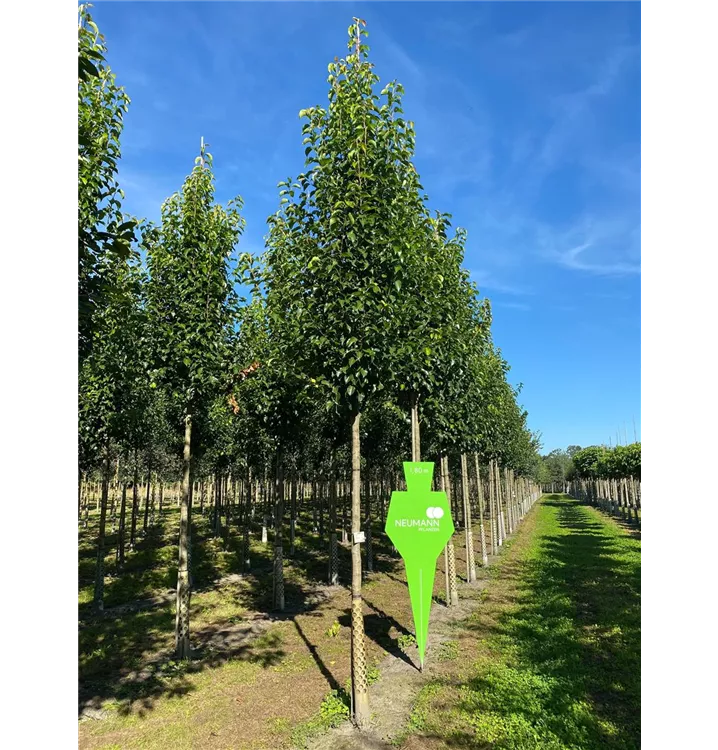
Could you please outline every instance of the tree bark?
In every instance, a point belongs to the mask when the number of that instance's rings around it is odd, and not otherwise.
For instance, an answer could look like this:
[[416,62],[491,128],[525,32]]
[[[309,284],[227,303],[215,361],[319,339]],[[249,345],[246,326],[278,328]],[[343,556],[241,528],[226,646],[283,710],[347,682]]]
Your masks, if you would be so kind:
[[412,394],[411,403],[411,420],[412,442],[412,462],[421,462],[420,456],[421,452],[420,445],[420,435],[419,416],[418,403],[419,399],[417,394]]
[[138,503],[138,482],[137,459],[137,451],[135,451],[133,474],[133,497],[131,519],[130,544],[130,550],[134,550],[135,546]]
[[116,560],[118,569],[122,569],[125,562],[125,538],[126,516],[126,506],[127,484],[123,479],[122,486],[121,506],[120,513],[117,550]]
[[478,453],[474,453],[475,468],[477,485],[479,516],[480,542],[481,546],[482,562],[485,568],[488,564],[488,558],[486,546],[484,523],[484,503],[480,472]]
[[[448,594],[448,600],[452,606],[458,606],[459,600],[456,579],[455,546],[452,537],[447,544],[447,563],[449,583]],[[451,493],[449,469],[448,456],[444,455],[440,458],[443,489],[444,489],[451,508]]]
[[282,451],[277,456],[276,486],[275,501],[274,556],[273,601],[275,610],[283,611],[285,606],[284,593],[283,548],[283,526],[284,504],[284,472]]
[[461,453],[461,478],[464,513],[465,524],[466,554],[467,582],[474,582],[476,579],[476,569],[474,555],[473,535],[471,509],[469,493],[469,488],[467,458],[465,453]]
[[105,544],[105,533],[108,493],[110,478],[110,453],[109,440],[108,438],[105,450],[100,507],[100,515],[97,542],[97,551],[94,594],[93,604],[95,609],[100,612],[104,609],[103,599],[104,591],[104,566]]
[[361,549],[356,537],[361,528],[361,488],[360,465],[361,456],[360,447],[360,421],[361,413],[357,411],[352,420],[352,495],[352,537],[351,541],[352,557],[352,596],[351,619],[351,660],[354,721],[358,728],[363,729],[367,727],[370,721],[370,716],[366,667],[363,605],[361,591],[362,580],[361,559]]
[[332,449],[330,460],[330,471],[328,487],[329,493],[329,564],[328,577],[329,585],[334,586],[338,585],[338,550],[337,527],[337,483],[335,455]]
[[183,473],[180,517],[178,571],[176,609],[175,640],[176,657],[180,660],[190,659],[190,609],[191,587],[189,569],[190,547],[190,525],[189,520],[191,445],[192,417],[188,414],[185,419],[185,429],[183,459]]
[[146,488],[145,502],[143,524],[143,533],[145,536],[147,532],[149,513],[149,509],[151,486],[151,462],[148,461],[147,485]]

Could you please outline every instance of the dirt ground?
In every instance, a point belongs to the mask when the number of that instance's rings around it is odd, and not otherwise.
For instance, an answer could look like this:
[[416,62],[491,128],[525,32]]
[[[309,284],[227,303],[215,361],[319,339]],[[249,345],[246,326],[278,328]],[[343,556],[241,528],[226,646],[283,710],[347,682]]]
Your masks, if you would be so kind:
[[[317,716],[323,699],[331,691],[342,691],[349,677],[350,629],[349,550],[342,548],[340,568],[346,575],[337,588],[308,583],[304,561],[286,561],[287,611],[273,614],[247,605],[246,587],[266,593],[271,584],[270,567],[247,576],[232,572],[199,590],[192,600],[192,641],[195,657],[187,666],[172,661],[173,598],[170,589],[156,592],[152,601],[124,603],[109,609],[100,625],[85,621],[80,627],[98,629],[84,635],[103,652],[96,673],[86,667],[87,679],[80,684],[79,749],[88,750],[124,748],[224,748],[234,750],[293,747],[298,741],[297,729]],[[479,580],[470,586],[460,580],[460,606],[445,607],[443,555],[438,560],[425,671],[419,672],[416,646],[399,647],[399,638],[413,633],[413,622],[403,563],[381,539],[380,533],[375,536],[374,572],[367,574],[363,590],[368,664],[379,677],[369,690],[375,728],[363,738],[381,743],[397,734],[405,724],[415,695],[431,673],[442,643],[452,640],[452,624],[477,606],[489,571],[477,566]],[[349,723],[310,741],[315,748],[341,747],[342,742],[352,742]],[[461,579],[467,573],[463,533],[455,534],[457,572]],[[479,550],[478,525],[474,530],[474,550]]]

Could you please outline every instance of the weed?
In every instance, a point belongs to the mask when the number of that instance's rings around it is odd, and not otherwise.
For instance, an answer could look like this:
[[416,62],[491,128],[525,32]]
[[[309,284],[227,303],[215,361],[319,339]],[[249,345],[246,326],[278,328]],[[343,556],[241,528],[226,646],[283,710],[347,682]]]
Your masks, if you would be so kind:
[[335,638],[339,634],[341,626],[337,619],[336,619],[328,629],[327,628],[326,635],[330,638]]
[[400,649],[405,652],[411,648],[411,647],[416,645],[416,637],[412,634],[401,634],[397,639],[397,644]]
[[454,660],[458,658],[459,654],[458,648],[459,646],[458,641],[454,640],[442,642],[438,652],[438,660],[443,661]]

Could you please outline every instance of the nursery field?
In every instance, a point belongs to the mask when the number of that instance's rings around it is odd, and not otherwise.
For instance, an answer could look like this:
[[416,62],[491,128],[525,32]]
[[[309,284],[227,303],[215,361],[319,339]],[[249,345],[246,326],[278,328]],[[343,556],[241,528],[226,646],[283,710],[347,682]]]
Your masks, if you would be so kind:
[[[350,732],[348,698],[350,630],[349,593],[343,580],[337,587],[312,585],[323,575],[327,560],[311,532],[298,536],[295,558],[286,563],[287,610],[271,615],[271,554],[268,545],[252,544],[253,572],[242,575],[237,569],[239,539],[230,530],[220,540],[211,536],[208,520],[197,513],[194,555],[196,592],[192,600],[196,637],[194,660],[182,663],[173,661],[173,564],[177,545],[157,527],[139,545],[120,580],[108,575],[105,616],[93,619],[91,608],[92,546],[81,541],[80,616],[80,748],[221,748],[364,747],[366,741],[409,748],[459,747],[534,748],[638,748],[640,735],[640,533],[564,495],[546,495],[471,584],[466,584],[464,534],[455,536],[460,607],[446,608],[442,555],[436,577],[427,668],[419,673],[403,562],[376,535],[374,569],[364,582],[369,683],[375,729],[362,736]],[[166,527],[174,527],[176,511],[169,510],[163,520]],[[340,544],[340,554],[347,558],[339,568],[347,571],[349,551]],[[153,607],[136,607],[156,596]],[[92,539],[92,524],[82,534]]]
[[[105,611],[100,617],[92,612],[95,516],[80,534],[80,748],[297,748],[349,716],[350,614],[349,576],[341,576],[337,586],[319,585],[328,568],[327,546],[311,528],[311,517],[299,518],[295,557],[285,560],[285,611],[272,613],[272,546],[261,542],[260,528],[251,537],[252,572],[242,573],[242,538],[235,527],[224,528],[222,537],[212,536],[211,515],[193,514],[193,659],[185,662],[174,661],[177,509],[168,509],[127,557],[121,577],[115,574],[115,554],[106,557]],[[397,662],[418,675],[414,628],[403,563],[377,525],[374,531],[373,573],[365,573],[363,587],[369,685],[384,679],[382,664]],[[465,534],[456,534],[455,543],[461,603],[476,601],[476,588],[466,586]],[[435,581],[432,620],[450,610],[445,603],[443,556],[440,557]],[[350,571],[350,549],[339,543],[339,571]],[[478,549],[478,523],[473,536]],[[108,547],[113,547],[113,535],[108,533]]]

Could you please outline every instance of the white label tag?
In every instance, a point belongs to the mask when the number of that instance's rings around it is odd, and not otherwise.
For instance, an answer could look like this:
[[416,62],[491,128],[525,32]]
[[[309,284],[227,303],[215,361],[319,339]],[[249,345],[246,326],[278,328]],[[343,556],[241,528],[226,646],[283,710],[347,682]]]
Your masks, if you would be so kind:
[[355,532],[353,533],[353,537],[354,543],[361,543],[365,542],[365,532],[363,531],[358,531],[360,532]]

